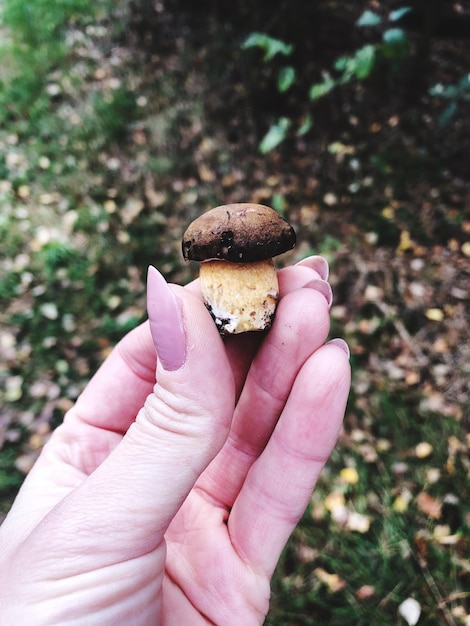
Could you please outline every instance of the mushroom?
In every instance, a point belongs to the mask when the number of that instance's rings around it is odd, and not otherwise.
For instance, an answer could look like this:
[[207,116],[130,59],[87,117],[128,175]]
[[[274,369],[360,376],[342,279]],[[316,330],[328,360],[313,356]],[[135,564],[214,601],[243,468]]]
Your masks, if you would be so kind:
[[183,236],[182,247],[184,259],[200,262],[200,285],[205,304],[212,316],[221,334],[234,334],[250,331],[261,331],[271,326],[279,296],[278,282],[273,257],[292,249],[296,242],[296,235],[289,223],[272,208],[260,204],[240,203],[219,206],[203,214],[190,224]]

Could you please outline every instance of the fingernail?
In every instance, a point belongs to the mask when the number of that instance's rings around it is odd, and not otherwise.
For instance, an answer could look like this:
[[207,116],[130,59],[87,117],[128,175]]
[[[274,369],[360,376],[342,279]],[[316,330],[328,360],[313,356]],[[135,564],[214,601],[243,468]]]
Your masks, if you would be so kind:
[[165,370],[170,371],[178,370],[185,363],[186,353],[186,340],[181,312],[178,300],[159,271],[154,266],[149,266],[147,278],[147,308],[151,333],[159,361]]
[[340,338],[334,338],[327,343],[335,345],[343,350],[346,354],[349,360],[350,356],[350,351],[346,341]]
[[304,287],[314,289],[321,293],[326,299],[328,304],[328,308],[330,308],[332,304],[333,300],[333,295],[331,287],[328,282],[318,279],[314,279],[306,284]]
[[327,261],[322,257],[318,255],[313,255],[298,262],[296,265],[305,266],[310,268],[316,271],[323,280],[327,280],[329,275],[329,266]]

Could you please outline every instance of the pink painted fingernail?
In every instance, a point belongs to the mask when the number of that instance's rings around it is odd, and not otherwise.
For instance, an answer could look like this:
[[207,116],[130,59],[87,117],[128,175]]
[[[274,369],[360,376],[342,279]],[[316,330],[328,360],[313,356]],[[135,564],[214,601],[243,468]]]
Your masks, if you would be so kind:
[[322,257],[318,255],[313,255],[298,262],[296,265],[305,266],[310,268],[316,271],[323,280],[327,280],[329,275],[329,266],[327,261]]
[[333,300],[333,295],[331,287],[327,281],[319,279],[313,279],[304,286],[307,288],[315,289],[323,295],[327,301],[328,305],[328,308],[330,308],[332,304]]
[[343,350],[346,354],[349,360],[350,356],[350,351],[346,341],[340,338],[334,338],[327,343],[335,345]]
[[159,360],[164,369],[168,371],[178,370],[184,364],[186,357],[186,340],[180,307],[177,298],[160,272],[154,266],[149,266],[147,278],[147,307],[151,333]]

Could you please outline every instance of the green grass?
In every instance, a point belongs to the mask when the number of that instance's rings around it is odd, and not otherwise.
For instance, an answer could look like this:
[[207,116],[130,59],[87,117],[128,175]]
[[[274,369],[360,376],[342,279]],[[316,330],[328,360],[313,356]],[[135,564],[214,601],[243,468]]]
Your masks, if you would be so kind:
[[[453,418],[444,419],[436,415],[422,415],[422,422],[415,420],[406,407],[383,395],[381,412],[377,416],[377,440],[368,432],[364,439],[357,430],[352,439],[348,436],[333,455],[313,497],[311,506],[296,531],[280,562],[274,587],[274,602],[268,624],[332,624],[336,625],[367,624],[387,625],[397,623],[398,605],[410,596],[420,601],[422,616],[419,623],[429,625],[453,623],[452,609],[469,601],[470,572],[468,565],[468,525],[462,514],[462,494],[468,492],[468,477],[460,454],[453,458],[449,451],[449,441],[458,436],[460,428]],[[355,530],[335,519],[325,505],[332,493],[341,494],[347,510],[364,516],[370,522],[369,529]],[[420,504],[420,497],[423,493],[440,503],[447,502],[437,519],[429,516]],[[360,480],[352,485],[341,480],[341,470],[346,467],[354,467]],[[415,446],[424,440],[432,446],[431,458],[418,458]],[[439,470],[439,479],[433,482],[431,468]],[[370,586],[370,595],[362,597],[364,586]],[[325,573],[337,576],[328,583]]]

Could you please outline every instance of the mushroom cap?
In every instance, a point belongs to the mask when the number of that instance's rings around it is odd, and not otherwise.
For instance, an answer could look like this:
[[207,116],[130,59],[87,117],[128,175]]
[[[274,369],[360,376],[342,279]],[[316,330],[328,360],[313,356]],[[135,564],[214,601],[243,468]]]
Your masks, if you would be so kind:
[[290,225],[278,212],[271,208],[263,205],[247,203],[236,203],[217,207],[208,211],[200,216],[190,224],[183,236],[182,245],[183,255],[186,260],[202,261],[220,259],[236,263],[242,263],[259,261],[271,258],[292,249],[295,245],[296,239],[295,231]]

